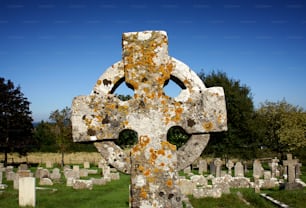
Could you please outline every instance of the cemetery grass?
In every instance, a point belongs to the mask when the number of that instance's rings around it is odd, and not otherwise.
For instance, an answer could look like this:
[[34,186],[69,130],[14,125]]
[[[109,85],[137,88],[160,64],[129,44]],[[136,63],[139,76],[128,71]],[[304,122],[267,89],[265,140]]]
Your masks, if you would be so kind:
[[[46,190],[36,190],[36,208],[65,208],[69,207],[80,208],[98,208],[102,207],[107,208],[127,208],[129,205],[128,201],[129,199],[129,188],[130,178],[128,175],[120,174],[120,180],[112,181],[102,186],[98,186],[94,185],[92,190],[75,190],[71,187],[67,187],[63,179],[60,183],[56,183],[52,186],[45,186]],[[13,181],[3,181],[9,186],[4,192],[0,194],[0,207],[11,208],[18,208],[18,190],[13,190]],[[36,184],[38,181],[36,178]]]

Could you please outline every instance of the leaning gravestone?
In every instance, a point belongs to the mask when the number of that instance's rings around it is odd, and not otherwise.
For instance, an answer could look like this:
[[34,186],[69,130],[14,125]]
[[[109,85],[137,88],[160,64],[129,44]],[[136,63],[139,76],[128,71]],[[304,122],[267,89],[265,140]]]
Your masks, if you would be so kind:
[[[95,141],[95,146],[108,163],[122,172],[131,174],[131,207],[182,207],[182,196],[178,187],[178,171],[188,166],[200,156],[209,139],[209,132],[223,131],[227,129],[224,93],[221,87],[206,88],[200,78],[187,66],[178,60],[168,56],[168,42],[166,33],[162,31],[147,31],[143,32],[123,33],[123,59],[110,67],[97,81],[92,92],[89,96],[79,96],[74,99],[72,106],[72,115],[73,137],[75,142],[82,142]],[[138,135],[138,142],[130,151],[129,155],[113,142],[111,140],[119,138],[119,133],[127,128],[136,131]],[[181,126],[191,136],[188,142],[177,150],[176,146],[167,141],[167,130],[174,126]],[[113,93],[123,81],[134,90],[133,98],[125,102],[118,99]],[[163,88],[171,79],[183,89],[176,99],[165,95]]]

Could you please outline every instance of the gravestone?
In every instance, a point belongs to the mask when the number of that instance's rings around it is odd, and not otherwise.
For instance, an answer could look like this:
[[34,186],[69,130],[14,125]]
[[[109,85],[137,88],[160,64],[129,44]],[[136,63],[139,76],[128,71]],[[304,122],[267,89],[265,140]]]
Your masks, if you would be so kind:
[[207,161],[204,159],[200,159],[199,162],[199,173],[200,175],[207,172]]
[[235,177],[244,177],[244,168],[241,162],[237,162],[235,165]]
[[[166,33],[162,31],[146,31],[140,32],[124,33],[122,42],[123,50],[123,58],[108,69],[97,81],[92,92],[89,96],[81,96],[74,98],[72,106],[72,119],[73,137],[75,142],[82,142],[95,141],[95,146],[108,163],[122,172],[131,174],[131,207],[182,207],[182,196],[178,187],[178,171],[188,166],[200,156],[209,139],[209,132],[223,131],[227,129],[224,93],[221,87],[206,88],[200,78],[187,66],[173,57],[168,56],[168,42]],[[138,135],[138,143],[131,148],[129,155],[111,140],[119,138],[119,133],[126,129],[134,130]],[[177,150],[176,146],[167,141],[167,130],[174,126],[181,126],[191,137],[182,147]],[[130,101],[122,101],[113,94],[117,87],[124,82],[135,91]],[[164,94],[163,88],[170,79],[179,85],[182,89],[181,93],[175,99]]]
[[23,207],[26,206],[35,207],[36,202],[35,183],[35,178],[33,177],[23,177],[19,178],[19,206]]
[[210,173],[211,175],[215,175],[216,173],[216,166],[214,165],[214,161],[213,159],[210,163]]
[[255,177],[260,178],[263,176],[263,172],[264,170],[261,164],[260,160],[256,159],[255,161],[254,159],[253,166],[253,175],[254,179]]
[[231,175],[232,175],[232,168],[234,167],[234,163],[230,160],[228,160],[227,164],[226,162],[226,166],[228,169],[228,174]]
[[302,163],[297,163],[295,167],[296,178],[298,178],[299,180],[300,176],[301,175],[302,175],[301,169],[302,165]]
[[83,165],[85,169],[89,169],[90,167],[90,163],[86,161],[85,161]]
[[297,162],[298,164],[298,159],[292,159],[292,154],[287,154],[287,160],[285,160],[283,161],[283,165],[287,167],[288,181],[290,183],[294,183],[295,181],[296,174],[295,173],[295,169]]
[[46,161],[46,168],[52,168],[53,167],[53,163],[50,161]]
[[222,161],[220,158],[216,158],[214,161],[214,165],[216,168],[216,177],[221,177],[221,173]]
[[276,157],[275,158],[271,160],[271,164],[269,164],[271,168],[271,177],[274,178],[277,176],[277,171],[279,159]]

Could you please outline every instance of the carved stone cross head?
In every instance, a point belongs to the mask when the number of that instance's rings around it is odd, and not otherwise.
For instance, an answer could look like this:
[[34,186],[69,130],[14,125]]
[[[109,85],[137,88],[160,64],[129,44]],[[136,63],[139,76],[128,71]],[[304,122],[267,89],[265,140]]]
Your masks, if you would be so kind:
[[[89,96],[79,96],[74,99],[72,107],[72,115],[73,137],[75,142],[90,141],[95,141],[95,145],[105,159],[120,171],[131,174],[131,201],[132,207],[181,207],[181,197],[177,184],[177,171],[182,169],[189,165],[200,156],[209,139],[209,132],[222,131],[227,130],[224,93],[221,87],[206,88],[201,80],[188,66],[168,55],[168,42],[166,32],[162,31],[145,31],[139,32],[124,33],[122,43],[123,51],[122,60],[109,67],[95,84],[93,91]],[[131,150],[129,155],[111,141],[119,137],[119,133],[126,129],[130,129],[136,131],[138,135],[138,142]],[[167,131],[174,126],[180,126],[191,136],[186,144],[176,151],[176,146],[167,141]],[[123,102],[112,93],[123,81],[135,91],[132,99]],[[163,89],[170,79],[179,85],[182,89],[180,95],[175,98],[165,95]]]

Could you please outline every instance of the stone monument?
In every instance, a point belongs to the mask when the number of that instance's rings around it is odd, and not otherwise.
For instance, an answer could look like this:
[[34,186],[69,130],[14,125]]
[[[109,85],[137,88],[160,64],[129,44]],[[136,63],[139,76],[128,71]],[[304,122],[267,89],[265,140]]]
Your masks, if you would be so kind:
[[[191,164],[200,156],[209,139],[209,132],[223,131],[227,130],[225,101],[223,88],[219,87],[206,88],[201,80],[190,68],[180,61],[168,55],[168,41],[166,31],[145,31],[143,32],[132,32],[123,34],[122,47],[123,47],[122,60],[116,63],[106,70],[96,83],[91,94],[87,96],[79,96],[74,98],[72,106],[72,117],[73,137],[75,142],[83,142],[94,141],[96,147],[106,161],[121,172],[131,174],[130,197],[131,207],[182,207],[182,195],[178,187],[178,172]],[[138,143],[131,148],[129,155],[112,141],[119,137],[119,133],[127,128],[136,131],[138,135]],[[181,126],[191,137],[183,146],[178,149],[172,144],[167,141],[167,130],[174,126]],[[127,101],[122,101],[113,94],[118,86],[124,82],[135,92],[131,99]],[[183,89],[175,99],[164,94],[163,88],[171,79]]]

